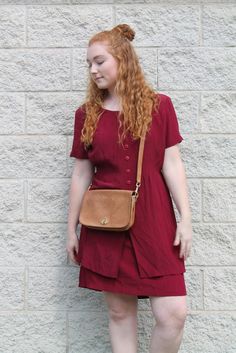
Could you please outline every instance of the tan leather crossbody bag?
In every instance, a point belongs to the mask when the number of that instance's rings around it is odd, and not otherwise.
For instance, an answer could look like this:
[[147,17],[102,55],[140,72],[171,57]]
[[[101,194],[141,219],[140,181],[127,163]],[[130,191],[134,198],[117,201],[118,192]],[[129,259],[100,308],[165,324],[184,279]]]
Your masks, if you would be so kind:
[[81,205],[79,219],[80,224],[93,229],[116,231],[123,231],[128,229],[133,225],[135,217],[135,205],[139,194],[138,193],[141,183],[141,176],[143,156],[145,136],[145,133],[140,139],[136,181],[136,190],[110,189],[92,189],[88,188],[84,194]]

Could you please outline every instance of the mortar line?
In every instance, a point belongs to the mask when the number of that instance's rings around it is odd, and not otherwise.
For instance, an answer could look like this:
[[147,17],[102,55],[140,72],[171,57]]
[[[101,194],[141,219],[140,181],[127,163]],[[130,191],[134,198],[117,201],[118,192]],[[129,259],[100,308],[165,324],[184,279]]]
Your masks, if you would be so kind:
[[203,14],[203,6],[204,5],[200,4],[199,9],[199,32],[200,46],[203,47],[203,32],[202,27],[203,29],[203,22],[202,24],[203,18],[202,20]]

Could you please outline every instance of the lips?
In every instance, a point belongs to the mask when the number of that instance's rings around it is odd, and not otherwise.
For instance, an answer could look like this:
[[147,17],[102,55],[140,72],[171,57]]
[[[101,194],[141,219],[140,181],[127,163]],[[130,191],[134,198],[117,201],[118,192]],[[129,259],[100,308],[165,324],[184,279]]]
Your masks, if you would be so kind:
[[97,80],[101,78],[103,78],[103,77],[99,77],[94,80]]

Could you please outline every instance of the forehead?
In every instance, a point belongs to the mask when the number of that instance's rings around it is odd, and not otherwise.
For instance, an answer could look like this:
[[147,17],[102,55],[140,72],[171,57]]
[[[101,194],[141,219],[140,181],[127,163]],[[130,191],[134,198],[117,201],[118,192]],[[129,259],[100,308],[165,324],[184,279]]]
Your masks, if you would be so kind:
[[104,43],[100,43],[96,42],[98,43],[94,43],[88,47],[87,52],[87,61],[88,61],[100,56],[105,56],[112,55],[106,50],[108,49],[108,45]]

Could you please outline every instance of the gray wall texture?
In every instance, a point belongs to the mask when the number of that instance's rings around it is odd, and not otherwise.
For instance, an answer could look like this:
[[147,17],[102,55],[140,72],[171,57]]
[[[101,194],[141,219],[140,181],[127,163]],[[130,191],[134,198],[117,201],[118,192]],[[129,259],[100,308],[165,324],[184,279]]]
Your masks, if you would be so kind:
[[[184,140],[180,146],[187,173],[193,221],[193,244],[191,256],[186,261],[187,271],[185,275],[188,293],[188,315],[180,353],[232,353],[236,351],[236,295],[235,291],[236,275],[235,237],[236,233],[235,167],[236,45],[236,1],[193,1],[189,0],[167,1],[127,1],[31,0],[0,0],[0,199],[0,353],[111,353],[108,332],[108,317],[102,293],[77,288],[79,267],[69,262],[65,248],[69,184],[74,160],[69,157],[72,140],[74,112],[84,97],[87,76],[85,58],[87,41],[95,32],[110,28],[119,23],[128,23],[136,30],[135,46],[147,79],[160,92],[170,95],[175,107]],[[153,320],[149,300],[139,300],[139,343],[140,353],[147,353]]]

